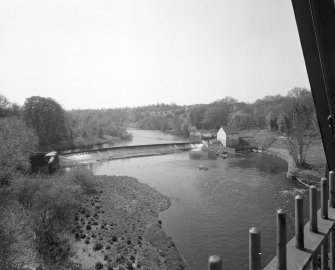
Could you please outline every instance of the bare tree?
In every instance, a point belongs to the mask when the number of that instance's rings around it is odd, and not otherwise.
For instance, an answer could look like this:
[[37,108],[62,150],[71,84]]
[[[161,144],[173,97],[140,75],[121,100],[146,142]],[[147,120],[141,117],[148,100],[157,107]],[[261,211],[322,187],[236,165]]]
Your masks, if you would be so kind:
[[286,130],[287,137],[287,145],[289,152],[295,163],[298,168],[303,168],[307,166],[306,159],[307,153],[312,143],[314,138],[317,133],[312,124],[312,113],[304,107],[298,104],[298,106],[293,107],[291,110],[291,120],[292,126]]

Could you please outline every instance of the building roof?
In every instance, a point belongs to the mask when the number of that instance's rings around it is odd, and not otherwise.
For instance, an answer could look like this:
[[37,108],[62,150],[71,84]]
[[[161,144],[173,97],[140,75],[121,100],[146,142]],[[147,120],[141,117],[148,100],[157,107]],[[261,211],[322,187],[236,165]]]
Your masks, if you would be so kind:
[[224,130],[227,135],[230,134],[237,134],[239,133],[234,127],[230,126],[222,126],[221,128]]

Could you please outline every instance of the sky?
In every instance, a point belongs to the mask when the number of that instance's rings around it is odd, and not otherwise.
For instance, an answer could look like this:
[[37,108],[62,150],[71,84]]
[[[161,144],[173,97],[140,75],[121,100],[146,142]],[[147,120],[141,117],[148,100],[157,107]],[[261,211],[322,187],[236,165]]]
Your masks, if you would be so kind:
[[5,95],[10,101],[23,104],[25,99],[32,96],[52,97],[66,109],[129,107],[160,103],[176,103],[182,105],[211,102],[229,96],[245,102],[252,102],[267,95],[285,94],[296,86],[309,88],[309,84],[294,16],[291,0],[121,0],[0,0],[0,94]]

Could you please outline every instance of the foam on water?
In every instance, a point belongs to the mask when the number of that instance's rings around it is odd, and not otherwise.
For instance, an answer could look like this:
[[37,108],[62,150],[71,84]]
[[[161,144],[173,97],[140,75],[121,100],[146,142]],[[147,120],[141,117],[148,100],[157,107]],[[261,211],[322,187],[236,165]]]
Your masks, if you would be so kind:
[[306,190],[305,188],[292,188],[294,189],[287,190],[283,190],[279,192],[281,195],[285,196],[289,196],[289,195],[293,196],[297,195],[302,194],[307,191]]

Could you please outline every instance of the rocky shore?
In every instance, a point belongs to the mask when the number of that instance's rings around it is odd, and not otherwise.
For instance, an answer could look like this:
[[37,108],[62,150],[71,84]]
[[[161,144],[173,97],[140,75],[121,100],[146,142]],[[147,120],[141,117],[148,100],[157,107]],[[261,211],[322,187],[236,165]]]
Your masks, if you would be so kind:
[[98,193],[88,197],[77,214],[73,218],[70,238],[72,243],[73,250],[70,260],[80,269],[114,269],[118,270],[125,269],[164,269],[172,270],[177,269],[185,269],[186,265],[171,238],[167,236],[162,229],[162,225],[158,218],[158,213],[170,207],[170,202],[168,198],[147,185],[139,182],[134,178],[123,176],[95,176],[97,185]]

